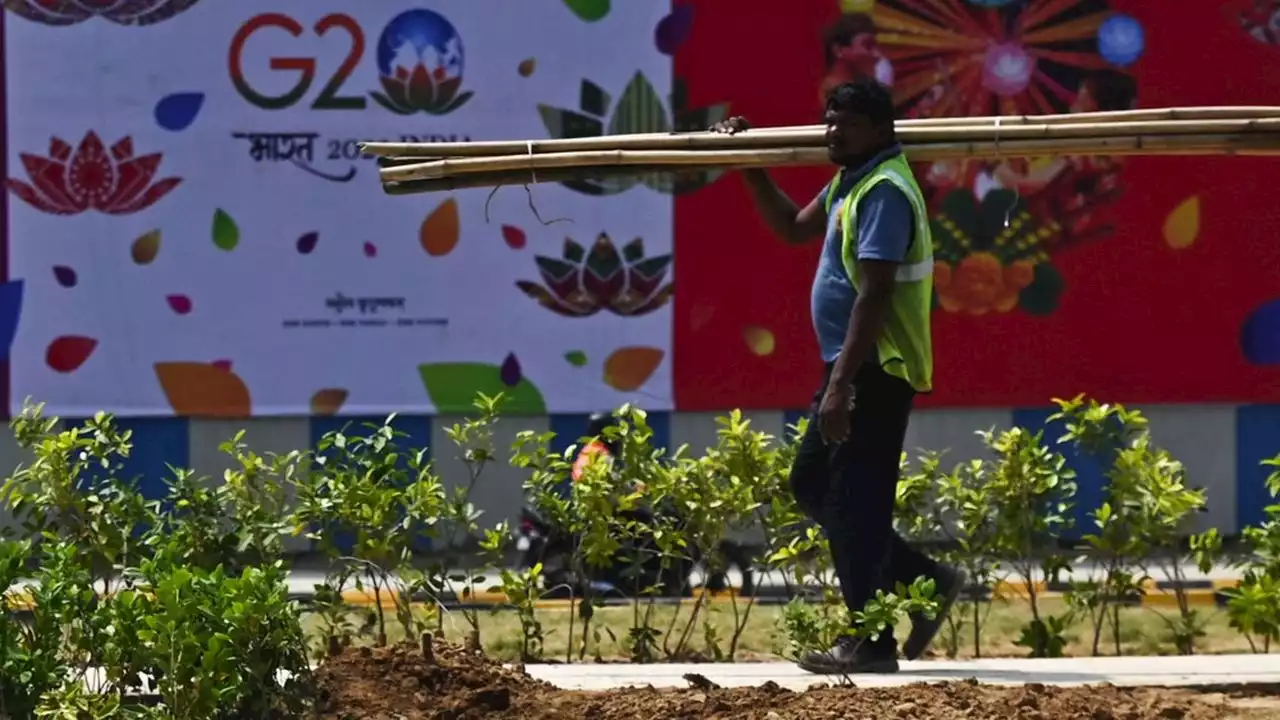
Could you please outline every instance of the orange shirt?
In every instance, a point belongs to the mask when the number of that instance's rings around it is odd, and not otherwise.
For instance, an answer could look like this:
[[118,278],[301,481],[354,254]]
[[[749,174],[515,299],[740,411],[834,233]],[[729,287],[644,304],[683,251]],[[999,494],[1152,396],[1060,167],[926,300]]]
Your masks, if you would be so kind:
[[596,456],[601,455],[607,458],[612,458],[612,454],[604,443],[598,440],[594,440],[586,445],[582,449],[578,454],[573,464],[571,477],[574,482],[579,480],[588,464]]

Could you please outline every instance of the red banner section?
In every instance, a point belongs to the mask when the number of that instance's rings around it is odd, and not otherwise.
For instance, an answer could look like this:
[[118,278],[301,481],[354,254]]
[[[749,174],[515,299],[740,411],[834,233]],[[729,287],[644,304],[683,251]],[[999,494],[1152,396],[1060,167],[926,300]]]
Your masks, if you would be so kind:
[[[930,198],[937,263],[935,325],[936,389],[921,406],[1040,406],[1053,397],[1085,392],[1125,402],[1280,402],[1280,206],[1275,200],[1280,158],[1044,158],[1021,161],[921,164],[916,173]],[[1167,2],[1124,0],[864,0],[794,3],[781,12],[773,3],[697,0],[691,37],[676,56],[675,70],[694,106],[722,102],[757,125],[809,124],[821,120],[821,88],[863,74],[890,82],[903,117],[1049,113],[1137,107],[1280,104],[1280,0],[1187,0],[1174,13]],[[809,312],[809,291],[819,243],[791,248],[765,230],[739,177],[731,176],[676,200],[675,393],[679,410],[806,407],[820,377]],[[833,168],[780,171],[774,177],[801,204],[813,198]]]

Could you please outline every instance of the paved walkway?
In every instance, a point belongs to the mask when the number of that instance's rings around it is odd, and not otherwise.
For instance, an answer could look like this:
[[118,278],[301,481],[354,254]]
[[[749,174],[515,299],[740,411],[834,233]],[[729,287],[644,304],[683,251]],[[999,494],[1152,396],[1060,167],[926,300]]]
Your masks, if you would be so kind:
[[[853,684],[864,687],[896,686],[922,682],[956,681],[972,678],[984,683],[1007,685],[1038,683],[1049,685],[1083,685],[1107,682],[1119,686],[1195,686],[1280,683],[1280,655],[1221,655],[1217,656],[1038,659],[990,659],[963,661],[927,661],[905,662],[897,675],[850,675]],[[723,687],[763,685],[767,680],[798,692],[818,683],[838,684],[840,676],[814,676],[789,663],[700,664],[614,664],[528,665],[527,673],[564,689],[601,690],[631,686],[688,687],[684,674],[696,673]]]

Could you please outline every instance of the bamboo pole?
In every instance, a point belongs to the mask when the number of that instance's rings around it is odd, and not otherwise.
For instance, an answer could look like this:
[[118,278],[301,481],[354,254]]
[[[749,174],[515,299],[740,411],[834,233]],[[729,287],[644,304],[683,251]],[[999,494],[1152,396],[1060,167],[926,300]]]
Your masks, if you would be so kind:
[[[1007,142],[940,142],[904,146],[904,153],[913,161],[931,161],[980,157],[1032,157],[1074,155],[1130,156],[1142,155],[1197,156],[1213,155],[1280,156],[1280,133],[1260,134],[1243,134],[1100,138],[1084,138],[1061,140],[1018,140]],[[705,157],[700,164],[651,164],[652,153],[618,151],[603,153],[623,162],[594,166],[567,165],[537,169],[536,173],[527,168],[479,171],[435,178],[384,182],[384,191],[397,195],[515,184],[528,184],[636,176],[657,173],[720,171],[757,167],[830,165],[825,149],[797,149],[784,151],[785,156],[768,156],[766,151],[735,152],[733,162],[728,162],[726,152],[680,153]]]
[[[385,183],[439,178],[474,173],[523,171],[535,173],[553,169],[635,165],[689,168],[710,167],[761,167],[828,164],[829,158],[826,147],[790,147],[770,149],[676,151],[640,151],[620,150],[470,158],[455,158],[381,169],[380,174]],[[1272,131],[1167,135],[1088,136],[1068,134],[1064,137],[1044,137],[1025,139],[944,140],[938,137],[924,142],[903,142],[904,150],[914,160],[929,160],[959,157],[999,157],[1039,155],[1124,154],[1177,154],[1191,150],[1229,153],[1235,149],[1264,150],[1280,146],[1280,127]]]
[[[361,143],[364,154],[382,157],[415,157],[420,158],[469,157],[621,149],[637,150],[678,148],[700,143],[686,138],[718,138],[728,146],[746,147],[758,142],[769,144],[791,134],[797,137],[821,137],[826,129],[821,125],[753,129],[736,135],[714,135],[710,133],[662,133],[611,135],[586,138],[535,140],[486,141],[470,143]],[[1069,125],[1155,121],[1173,122],[1178,121],[1251,120],[1280,117],[1280,107],[1244,107],[1173,108],[1032,116],[998,116],[904,120],[896,122],[897,130],[985,126],[1002,130],[1028,125]],[[760,136],[771,136],[767,142]]]

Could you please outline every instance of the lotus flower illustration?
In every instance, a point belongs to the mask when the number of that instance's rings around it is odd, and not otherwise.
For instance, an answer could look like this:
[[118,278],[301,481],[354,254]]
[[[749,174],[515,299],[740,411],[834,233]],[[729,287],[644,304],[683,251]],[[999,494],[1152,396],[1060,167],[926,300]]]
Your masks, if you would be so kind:
[[31,183],[9,178],[5,184],[11,192],[32,206],[46,213],[61,215],[74,215],[93,209],[111,215],[131,214],[153,205],[182,182],[181,178],[171,177],[151,184],[163,156],[157,153],[135,158],[131,137],[125,137],[107,149],[94,131],[89,131],[74,151],[69,143],[57,137],[51,138],[48,158],[24,153],[19,156]]
[[159,23],[185,11],[197,4],[200,0],[3,0],[3,8],[26,19],[46,25],[59,26],[75,25],[95,17],[101,17],[116,24],[142,26]]
[[672,259],[671,254],[646,258],[642,240],[638,238],[626,244],[620,254],[608,236],[602,233],[588,252],[584,247],[571,239],[565,239],[562,259],[538,256],[535,260],[546,286],[527,281],[519,281],[515,284],[527,295],[557,314],[573,317],[585,317],[607,310],[621,316],[638,316],[647,314],[667,304],[673,295],[673,283],[662,284],[667,275]]
[[384,93],[374,92],[370,95],[386,109],[401,115],[409,115],[419,112],[435,115],[444,115],[460,107],[472,97],[472,92],[459,92],[463,80],[464,54],[461,39],[453,25],[441,15],[429,10],[417,9],[404,12],[393,19],[382,32],[377,47],[377,64]]
[[[624,89],[616,104],[605,90],[589,80],[583,79],[580,84],[579,109],[575,110],[540,104],[537,108],[550,137],[555,139],[593,137],[609,134],[680,132],[703,131],[728,116],[729,107],[726,103],[699,108],[689,108],[686,89],[680,78],[673,81],[669,113],[655,87],[642,73],[637,72]],[[566,187],[586,195],[607,196],[627,191],[642,183],[657,192],[678,195],[695,191],[715,181],[721,173],[714,171],[690,171],[679,173],[650,173],[645,175],[603,178],[582,177],[562,182]]]

